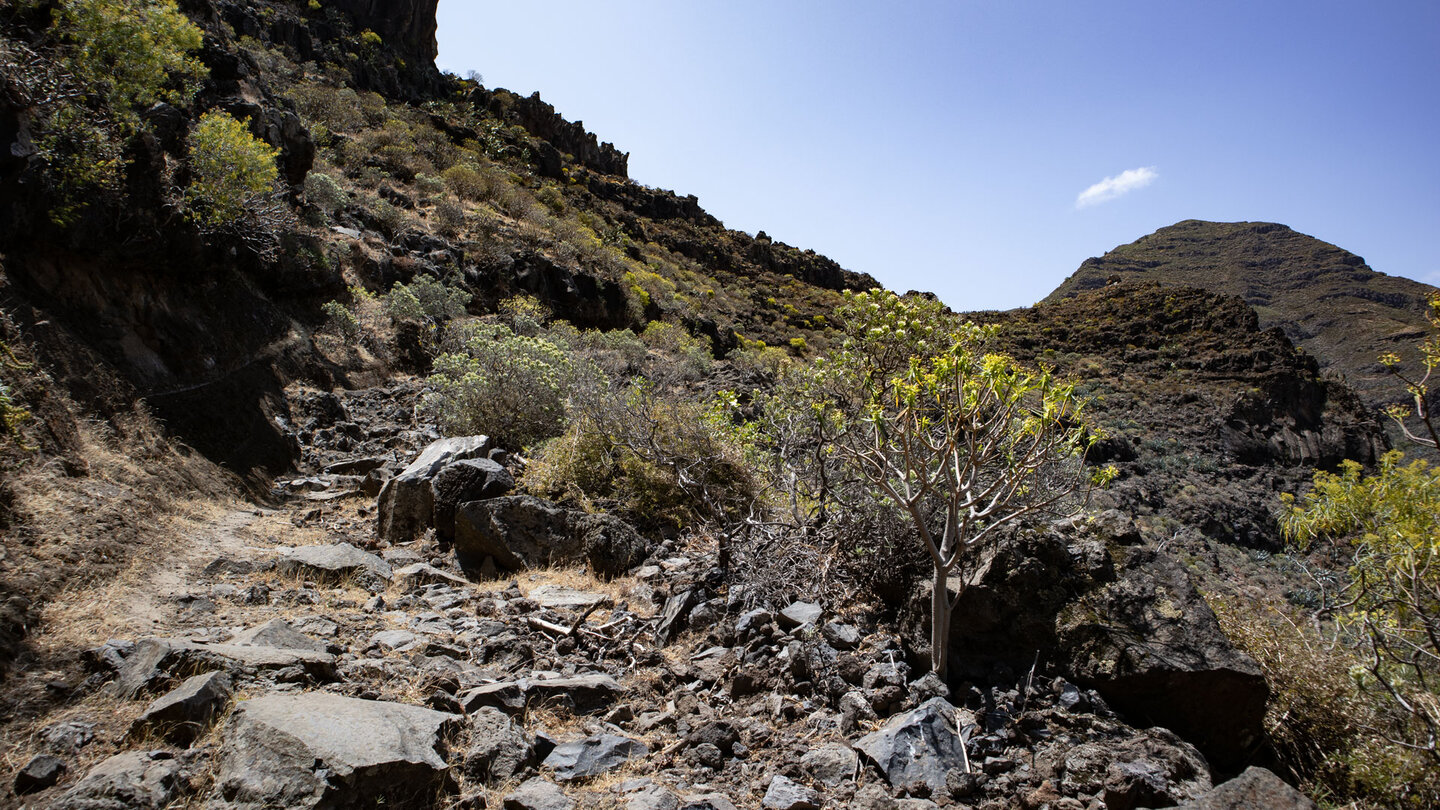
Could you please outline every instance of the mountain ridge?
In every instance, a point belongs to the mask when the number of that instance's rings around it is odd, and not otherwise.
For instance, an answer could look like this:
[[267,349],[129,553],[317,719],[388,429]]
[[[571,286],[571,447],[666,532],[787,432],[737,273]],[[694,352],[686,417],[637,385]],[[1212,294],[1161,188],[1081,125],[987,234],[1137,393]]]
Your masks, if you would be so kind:
[[1380,406],[1404,397],[1376,360],[1382,353],[1410,349],[1429,327],[1425,317],[1428,296],[1434,288],[1416,281],[1375,271],[1360,257],[1337,246],[1276,223],[1184,220],[1086,261],[1041,302],[1048,304],[1117,282],[1152,281],[1169,286],[1191,286],[1238,297],[1257,310],[1261,327],[1279,326],[1291,340],[1315,356],[1323,369],[1341,374],[1372,406]]

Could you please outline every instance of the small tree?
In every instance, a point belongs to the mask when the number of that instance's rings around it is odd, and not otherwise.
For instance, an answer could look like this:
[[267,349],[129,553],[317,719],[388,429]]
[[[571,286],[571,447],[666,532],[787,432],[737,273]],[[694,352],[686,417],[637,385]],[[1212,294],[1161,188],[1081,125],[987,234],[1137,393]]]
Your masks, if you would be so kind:
[[[1336,599],[1323,607],[1336,621],[1341,635],[1364,659],[1360,688],[1381,696],[1400,712],[1391,728],[1369,729],[1390,742],[1440,765],[1440,472],[1419,459],[1406,465],[1400,450],[1383,455],[1377,475],[1363,476],[1360,464],[1346,460],[1338,474],[1317,471],[1311,491],[1298,500],[1285,495],[1282,526],[1290,542],[1304,551],[1321,538],[1350,553],[1348,577]],[[1379,362],[1399,379],[1414,402],[1414,408],[1395,405],[1387,410],[1408,438],[1419,445],[1440,449],[1440,427],[1433,413],[1428,381],[1440,362],[1440,292],[1430,297],[1431,332],[1419,342],[1420,370],[1406,370],[1396,352],[1383,355]]]
[[278,150],[253,137],[244,123],[223,112],[209,112],[202,116],[191,131],[189,139],[189,164],[192,177],[184,196],[190,205],[189,216],[205,228],[216,228],[234,224],[261,209],[267,196],[273,191],[278,175],[276,164]]
[[951,597],[948,585],[980,544],[1023,516],[1056,505],[1085,483],[1080,460],[1091,439],[1078,418],[1082,407],[1072,385],[1057,380],[1050,372],[1027,369],[1007,356],[984,351],[994,329],[955,321],[938,302],[879,292],[854,295],[837,312],[848,335],[842,347],[817,364],[812,384],[830,412],[823,420],[836,426],[832,447],[838,459],[905,512],[933,564],[931,656],[935,674],[946,678],[952,614],[965,584]]

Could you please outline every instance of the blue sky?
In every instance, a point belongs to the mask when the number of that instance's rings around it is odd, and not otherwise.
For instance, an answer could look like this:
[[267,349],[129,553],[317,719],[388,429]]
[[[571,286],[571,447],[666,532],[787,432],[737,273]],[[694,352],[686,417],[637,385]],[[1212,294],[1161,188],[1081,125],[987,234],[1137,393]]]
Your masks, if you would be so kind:
[[1440,284],[1440,4],[1432,0],[1250,2],[965,0],[891,3],[732,0],[502,3],[440,0],[438,66],[455,73],[479,72],[487,85],[542,97],[630,155],[630,175],[638,182],[693,195],[726,225],[820,252],[897,290],[929,289],[960,310],[1021,307],[1042,298],[1086,259],[1185,218],[1278,221],[1359,254],[1376,270]]

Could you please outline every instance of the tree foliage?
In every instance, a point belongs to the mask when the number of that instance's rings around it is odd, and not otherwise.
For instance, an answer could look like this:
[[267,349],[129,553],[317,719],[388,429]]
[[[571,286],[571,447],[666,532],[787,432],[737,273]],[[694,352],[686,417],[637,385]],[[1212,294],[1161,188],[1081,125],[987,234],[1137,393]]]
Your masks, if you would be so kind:
[[191,218],[205,227],[220,227],[236,223],[262,208],[267,198],[273,191],[278,175],[276,162],[279,151],[254,137],[244,123],[223,112],[209,112],[200,118],[190,133],[188,156],[191,179],[185,193]]
[[1289,539],[1303,550],[1323,539],[1349,551],[1348,582],[1326,610],[1335,618],[1343,635],[1360,653],[1365,667],[1358,685],[1391,700],[1402,712],[1391,728],[1375,729],[1393,742],[1423,752],[1440,765],[1440,657],[1440,474],[1421,459],[1406,464],[1402,453],[1393,450],[1382,458],[1378,474],[1366,477],[1360,464],[1346,461],[1339,473],[1316,472],[1312,489],[1299,500],[1287,499],[1282,525]]
[[93,91],[103,94],[110,108],[132,123],[136,112],[158,101],[182,102],[192,95],[199,80],[208,75],[204,66],[190,54],[201,46],[204,33],[179,11],[173,0],[63,0],[55,12],[55,29],[67,47],[66,63],[73,76]]
[[1399,354],[1393,352],[1380,356],[1380,363],[1399,379],[1414,403],[1413,408],[1400,405],[1389,407],[1386,411],[1412,442],[1434,448],[1440,448],[1440,427],[1433,413],[1433,397],[1429,387],[1430,378],[1440,363],[1440,291],[1430,296],[1427,317],[1432,326],[1431,332],[1418,345],[1420,361],[1418,370],[1404,368]]
[[1080,460],[1092,439],[1080,419],[1083,404],[1072,386],[1047,371],[1026,368],[1007,356],[985,350],[993,329],[957,321],[936,301],[878,292],[854,295],[836,312],[846,335],[843,345],[802,374],[801,396],[791,398],[788,418],[805,422],[820,444],[810,443],[819,480],[806,497],[822,508],[834,481],[856,475],[901,510],[931,560],[934,577],[932,605],[932,663],[937,674],[946,675],[951,614],[958,598],[947,591],[977,546],[1027,514],[1057,505],[1084,483]]

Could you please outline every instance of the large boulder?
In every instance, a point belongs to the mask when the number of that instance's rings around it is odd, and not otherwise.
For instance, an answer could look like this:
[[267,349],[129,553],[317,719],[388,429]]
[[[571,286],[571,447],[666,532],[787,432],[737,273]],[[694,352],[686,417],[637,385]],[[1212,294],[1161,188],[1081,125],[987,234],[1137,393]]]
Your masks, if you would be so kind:
[[643,563],[652,550],[652,544],[630,524],[613,515],[572,512],[572,523],[587,561],[596,576],[606,579],[621,576]]
[[1252,766],[1238,776],[1217,786],[1205,794],[1179,805],[1177,810],[1316,810],[1317,804],[1267,770]]
[[261,810],[265,808],[356,808],[360,807],[421,808],[434,806],[437,796],[454,787],[441,752],[443,737],[459,723],[459,717],[411,705],[355,699],[324,693],[272,695],[240,703],[225,730],[212,807],[216,810]]
[[1269,689],[1256,662],[1238,649],[1225,636],[1214,615],[1180,563],[1166,553],[1140,548],[1131,551],[1113,582],[1099,588],[1067,607],[1056,625],[1063,668],[1079,684],[1095,689],[1133,725],[1164,725],[1195,745],[1220,770],[1237,768],[1263,741],[1262,717]]
[[515,481],[508,471],[499,463],[487,458],[462,460],[446,466],[436,475],[431,484],[433,508],[432,524],[438,540],[447,544],[453,542],[455,531],[455,513],[460,503],[489,499],[505,495],[514,487]]
[[1166,807],[1204,794],[1211,789],[1209,766],[1197,750],[1166,729],[1153,728],[1138,732],[1127,739],[1098,741],[1081,744],[1066,752],[1059,769],[1063,775],[1061,785],[1069,793],[1101,795],[1108,810],[1129,810],[1140,807]]
[[409,542],[434,524],[434,500],[432,482],[444,469],[457,462],[485,457],[494,446],[487,436],[471,436],[437,440],[430,444],[402,472],[385,483],[378,497],[378,519],[377,532],[379,539],[393,543]]
[[515,495],[461,504],[455,515],[455,551],[460,567],[469,574],[483,570],[488,557],[499,570],[512,571],[558,563],[587,562],[598,576],[617,576],[643,562],[651,546],[632,526],[613,516],[586,514],[531,495]]
[[854,744],[855,749],[878,767],[892,788],[920,795],[938,793],[946,787],[946,775],[951,769],[964,768],[967,761],[965,747],[974,719],[968,712],[956,708],[943,698],[931,699],[912,711],[892,717],[877,731],[863,737]]

